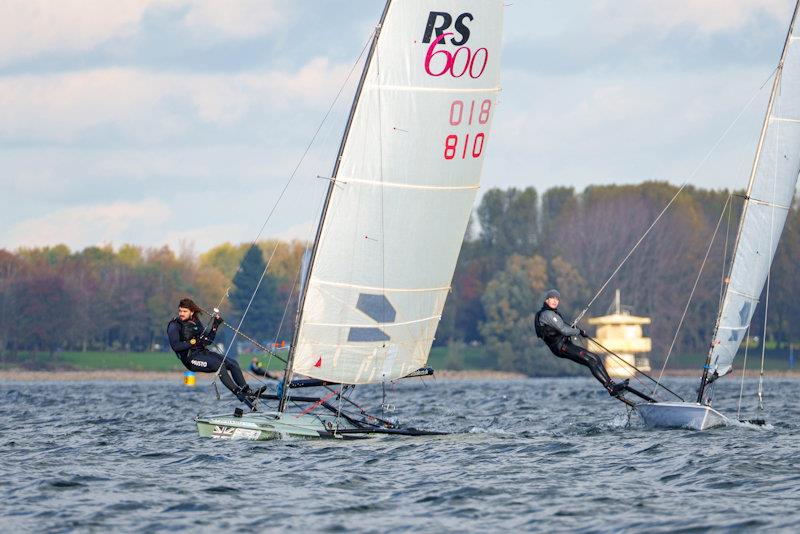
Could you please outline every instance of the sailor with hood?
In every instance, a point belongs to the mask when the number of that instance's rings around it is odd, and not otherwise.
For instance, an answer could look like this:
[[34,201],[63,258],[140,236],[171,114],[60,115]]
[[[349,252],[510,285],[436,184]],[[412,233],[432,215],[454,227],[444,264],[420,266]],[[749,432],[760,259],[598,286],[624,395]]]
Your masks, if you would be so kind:
[[545,293],[542,308],[536,313],[534,321],[536,334],[539,338],[543,339],[554,355],[560,358],[564,358],[589,368],[592,374],[606,389],[613,396],[617,396],[624,392],[628,384],[628,380],[618,383],[614,383],[606,371],[601,357],[577,344],[573,338],[577,336],[587,337],[586,331],[568,324],[558,310],[561,297],[559,292],[555,289],[550,289]]

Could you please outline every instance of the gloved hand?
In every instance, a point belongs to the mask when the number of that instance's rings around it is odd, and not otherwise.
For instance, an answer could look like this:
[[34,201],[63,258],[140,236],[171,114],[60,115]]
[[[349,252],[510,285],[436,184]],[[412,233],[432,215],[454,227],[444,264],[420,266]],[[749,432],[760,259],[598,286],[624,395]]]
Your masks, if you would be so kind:
[[224,321],[222,317],[218,314],[216,314],[213,319],[212,323],[213,327],[218,327]]
[[195,347],[199,348],[208,346],[213,342],[205,336],[201,336],[197,338],[196,337],[196,342]]

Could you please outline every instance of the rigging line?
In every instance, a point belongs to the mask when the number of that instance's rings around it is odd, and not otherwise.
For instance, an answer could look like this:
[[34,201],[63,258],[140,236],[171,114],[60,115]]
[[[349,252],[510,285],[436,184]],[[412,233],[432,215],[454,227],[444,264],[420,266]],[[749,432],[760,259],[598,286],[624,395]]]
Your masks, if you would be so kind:
[[751,97],[704,157],[652,223],[646,230],[614,271],[572,323],[574,325],[578,323],[616,275],[675,201],[680,194],[699,171],[714,152],[750,106],[764,87],[775,74],[779,68],[777,66],[767,79]]
[[239,321],[233,337],[227,347],[223,357],[223,365],[220,365],[215,375],[215,380],[220,374],[228,357],[230,351],[233,346],[237,336],[240,332],[243,322],[248,314],[257,293],[265,277],[280,243],[278,240],[275,245],[256,286],[251,295],[248,303]]
[[261,227],[253,243],[257,242],[286,192],[289,186],[309,152],[316,139],[327,120],[349,81],[355,71],[369,44],[372,39],[372,33],[363,47],[359,55],[341,85],[324,116],[308,144],[291,174]]
[[[285,307],[283,312],[282,317],[275,335],[275,343],[280,336],[280,333],[283,327],[295,290],[298,289],[298,282],[303,269],[304,262],[310,246],[311,240],[311,234],[314,230],[309,230],[301,258],[297,269],[296,270],[295,275]],[[324,201],[324,195],[320,195],[320,199],[318,204],[317,213],[321,211],[322,205]],[[268,365],[271,364],[273,354],[269,352],[270,356]],[[299,298],[298,300],[298,307],[299,305]]]
[[[362,57],[372,37],[371,34],[338,90],[332,101],[300,158],[293,170],[259,230],[250,247],[254,247],[261,236],[268,223],[297,173],[299,169],[328,119]],[[220,300],[220,304],[228,294],[231,287],[229,286],[226,290],[224,297]]]
[[[764,409],[763,402],[763,384],[768,318],[771,277],[772,261],[775,257],[774,242],[775,204],[777,193],[778,161],[778,152],[781,140],[781,132],[780,123],[778,123],[776,134],[775,152],[773,173],[772,206],[770,212],[770,233],[769,248],[771,257],[767,272],[765,303],[764,318],[762,333],[761,356],[761,362],[757,392],[758,402],[756,416]],[[778,100],[779,114],[782,107],[782,100]],[[780,93],[781,87],[777,96],[780,98]]]
[[729,203],[731,197],[729,196],[726,201],[722,211],[719,217],[698,273],[686,304],[671,343],[668,352],[661,369],[658,379],[652,393],[654,395],[660,384],[665,369],[673,350],[695,292],[698,285],[714,243],[719,229]]
[[641,373],[641,371],[632,364],[628,363],[625,359],[615,353],[608,353],[612,356],[618,360],[618,361],[631,367],[636,371],[632,376],[644,389],[648,385],[643,381],[641,379],[637,373]]
[[741,406],[743,394],[745,375],[747,364],[748,351],[749,347],[750,339],[750,325],[748,325],[748,328],[745,341],[745,350],[743,359],[742,376],[741,375],[740,389],[737,407],[737,419],[740,419]]
[[340,419],[342,411],[342,402],[343,394],[342,396],[343,390],[348,386],[343,386],[340,390],[338,396],[338,406],[336,418],[336,423],[334,432],[334,436],[339,429]]
[[[639,377],[636,373],[645,374],[634,365],[629,363],[625,359],[613,352],[607,350],[601,345],[593,338],[587,336],[587,339],[597,345],[608,353],[608,355],[612,356],[625,365],[629,366],[636,372],[632,376],[642,387],[646,387],[646,385]],[[605,367],[605,363],[601,362],[604,367]]]
[[[380,204],[379,208],[380,218],[380,230],[381,238],[380,242],[381,252],[381,291],[382,298],[381,303],[382,321],[387,317],[386,278],[386,243],[385,220],[385,187],[380,187]],[[383,146],[384,138],[383,134],[382,105],[382,91],[379,85],[376,90],[378,105],[378,163],[379,181],[383,186],[384,178],[384,169]],[[381,56],[380,49],[375,51],[374,59],[376,72],[375,75],[379,83],[381,78]]]
[[[632,368],[637,372],[651,381],[655,382],[655,379],[649,375],[632,364],[629,363],[601,344],[594,338],[588,336],[588,340],[589,339],[603,350],[608,353],[616,356],[623,362],[628,366]],[[681,396],[676,393],[665,386],[662,385],[661,388],[670,393],[682,401],[684,400]]]
[[[227,327],[236,333],[241,337],[251,342],[255,346],[286,364],[286,360],[272,350],[257,341],[241,331],[237,331],[235,327],[229,323],[223,321],[223,325]],[[388,422],[369,414],[364,407],[345,396],[344,400],[359,410],[362,415],[374,418],[382,423],[387,424]],[[244,371],[249,375],[254,377],[255,379],[263,384],[269,384],[259,377],[248,371]],[[320,386],[330,391],[334,391],[333,387],[327,386]],[[203,309],[204,313],[209,313],[204,310]]]
[[[733,203],[731,201],[728,206],[728,216],[726,228],[726,235],[724,245],[722,268],[722,275],[720,279],[720,291],[718,301],[718,309],[721,308],[724,296],[725,282],[725,274],[727,271],[727,259],[729,243],[729,239],[731,220],[731,216],[733,207]],[[729,202],[731,199],[731,195],[729,195]]]

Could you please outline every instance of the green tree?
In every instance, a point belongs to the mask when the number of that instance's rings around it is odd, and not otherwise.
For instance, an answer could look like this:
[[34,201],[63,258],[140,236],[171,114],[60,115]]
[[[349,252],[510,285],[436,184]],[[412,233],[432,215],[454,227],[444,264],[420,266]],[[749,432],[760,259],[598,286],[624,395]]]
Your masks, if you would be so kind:
[[483,305],[486,313],[486,320],[481,326],[481,331],[484,337],[486,350],[495,357],[499,367],[504,370],[523,372],[529,375],[551,375],[574,371],[571,367],[551,355],[549,351],[536,336],[533,323],[535,313],[541,307],[542,295],[549,285],[547,262],[542,256],[525,257],[513,254],[507,261],[506,268],[497,274],[488,284],[482,298]]
[[512,188],[507,190],[491,189],[484,196],[477,210],[481,230],[480,239],[487,255],[493,259],[497,268],[501,268],[510,254],[529,256],[535,252],[538,241],[538,195],[534,188],[530,187],[523,190]]
[[280,297],[278,289],[278,279],[268,273],[264,275],[259,286],[259,281],[266,269],[266,265],[261,249],[257,246],[253,246],[247,251],[233,280],[234,289],[231,293],[230,298],[231,306],[237,322],[248,312],[242,325],[243,331],[260,340],[271,340],[275,335],[282,316],[285,302]]

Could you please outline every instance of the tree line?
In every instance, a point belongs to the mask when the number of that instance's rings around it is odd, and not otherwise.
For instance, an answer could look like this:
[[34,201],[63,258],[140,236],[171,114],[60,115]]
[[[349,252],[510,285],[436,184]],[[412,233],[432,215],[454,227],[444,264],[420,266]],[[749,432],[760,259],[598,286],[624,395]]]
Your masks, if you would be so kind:
[[[596,295],[587,317],[605,314],[617,287],[636,314],[654,317],[648,332],[654,347],[652,357],[657,363],[670,345],[686,307],[684,323],[675,341],[675,351],[705,353],[717,314],[723,278],[728,268],[742,204],[740,192],[686,188],[600,295],[595,294],[675,194],[677,187],[656,181],[639,184],[592,186],[579,193],[568,187],[551,188],[540,195],[534,188],[489,189],[473,213],[435,340],[436,345],[480,345],[496,360],[498,368],[536,374],[558,374],[570,368],[551,356],[535,337],[532,322],[546,288],[557,287],[563,295],[562,314],[571,319]],[[266,241],[254,246],[225,243],[197,256],[191,250],[149,249],[127,245],[117,249],[107,246],[71,251],[65,246],[0,251],[0,352],[9,358],[26,351],[91,350],[122,350],[139,351],[165,349],[164,329],[181,297],[189,295],[207,309],[219,306],[226,318],[235,325],[248,309],[242,330],[265,342],[290,339],[296,311],[298,279],[306,243]],[[795,271],[800,259],[800,210],[794,203],[772,269],[767,339],[779,346],[796,340],[800,287]],[[750,333],[763,339],[764,305],[759,305]],[[696,281],[691,304],[686,305]]]

